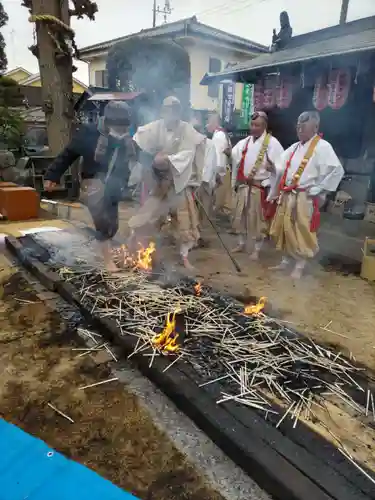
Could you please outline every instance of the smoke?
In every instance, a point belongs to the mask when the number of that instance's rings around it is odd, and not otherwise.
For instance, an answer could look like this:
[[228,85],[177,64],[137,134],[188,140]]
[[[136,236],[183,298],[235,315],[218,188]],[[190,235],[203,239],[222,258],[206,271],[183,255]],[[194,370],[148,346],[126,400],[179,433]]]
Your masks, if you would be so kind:
[[126,41],[116,44],[110,51],[107,58],[107,66],[109,86],[115,90],[130,91],[142,91],[146,93],[147,105],[142,106],[141,115],[144,120],[155,119],[163,99],[169,95],[175,95],[179,98],[186,114],[189,108],[190,94],[190,57],[183,47],[174,42],[155,41],[147,38],[134,37]]

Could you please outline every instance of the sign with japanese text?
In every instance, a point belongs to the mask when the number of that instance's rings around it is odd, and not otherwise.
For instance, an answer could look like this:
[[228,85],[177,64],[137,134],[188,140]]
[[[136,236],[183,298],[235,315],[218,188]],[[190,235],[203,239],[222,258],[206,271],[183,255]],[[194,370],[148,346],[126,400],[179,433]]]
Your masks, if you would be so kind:
[[234,110],[235,106],[235,83],[230,82],[223,84],[222,110],[222,114],[223,126],[226,127],[232,125],[233,115]]
[[240,128],[247,128],[250,121],[250,118],[254,111],[254,85],[250,84],[245,84],[243,88],[242,98],[241,113],[241,119]]

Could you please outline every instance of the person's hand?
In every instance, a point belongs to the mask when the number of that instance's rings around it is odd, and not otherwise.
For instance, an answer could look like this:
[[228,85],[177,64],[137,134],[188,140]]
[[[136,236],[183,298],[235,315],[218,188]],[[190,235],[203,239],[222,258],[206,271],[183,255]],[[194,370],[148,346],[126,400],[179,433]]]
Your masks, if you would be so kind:
[[57,185],[58,184],[52,181],[48,180],[46,181],[44,181],[44,190],[48,192],[51,192],[56,189]]
[[266,170],[271,173],[275,173],[276,172],[276,168],[274,163],[269,157],[268,152],[266,152]]
[[311,197],[315,197],[319,196],[322,192],[321,188],[317,186],[312,186],[314,187],[310,187],[308,191],[308,195]]
[[163,152],[160,152],[156,154],[154,158],[154,164],[159,167],[162,166],[168,162],[168,156],[167,154]]
[[272,203],[271,204],[276,202],[278,198],[278,196],[271,196],[269,195],[266,200],[268,203]]

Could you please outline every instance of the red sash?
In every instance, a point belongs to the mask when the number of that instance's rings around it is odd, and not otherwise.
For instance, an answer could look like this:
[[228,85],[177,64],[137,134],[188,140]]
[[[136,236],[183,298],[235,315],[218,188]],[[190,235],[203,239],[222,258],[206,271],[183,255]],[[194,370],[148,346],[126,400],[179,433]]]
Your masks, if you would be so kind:
[[268,192],[267,194],[267,189],[262,186],[254,184],[251,186],[254,187],[260,190],[261,198],[261,205],[264,219],[267,221],[272,219],[274,217],[276,210],[276,203],[272,203],[268,201],[267,200]]
[[249,144],[251,139],[251,135],[246,142],[245,146],[242,152],[240,163],[237,175],[237,181],[241,183],[245,183],[247,182],[247,178],[244,173],[244,169],[245,161],[248,150]]

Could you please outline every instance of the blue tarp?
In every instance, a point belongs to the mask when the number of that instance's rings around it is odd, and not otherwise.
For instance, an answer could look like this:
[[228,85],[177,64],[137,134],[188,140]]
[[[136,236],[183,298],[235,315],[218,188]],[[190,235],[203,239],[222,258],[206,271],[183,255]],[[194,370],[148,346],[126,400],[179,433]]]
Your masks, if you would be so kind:
[[0,419],[0,500],[109,500],[140,500],[117,487],[94,472],[79,464],[66,458],[52,449],[42,441],[31,436],[15,426]]

